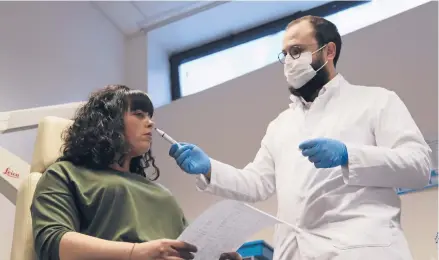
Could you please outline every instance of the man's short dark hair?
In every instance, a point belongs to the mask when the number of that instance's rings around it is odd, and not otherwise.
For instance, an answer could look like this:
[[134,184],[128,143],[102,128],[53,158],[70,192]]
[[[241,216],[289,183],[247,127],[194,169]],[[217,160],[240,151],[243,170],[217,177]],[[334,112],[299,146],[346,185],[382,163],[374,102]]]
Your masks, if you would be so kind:
[[342,44],[341,37],[336,26],[331,22],[321,17],[314,16],[308,15],[309,16],[304,16],[294,20],[287,25],[287,29],[296,24],[302,21],[307,21],[311,23],[314,29],[315,33],[315,37],[319,45],[322,46],[332,41],[336,46],[336,53],[334,59],[334,65],[335,67],[340,56]]

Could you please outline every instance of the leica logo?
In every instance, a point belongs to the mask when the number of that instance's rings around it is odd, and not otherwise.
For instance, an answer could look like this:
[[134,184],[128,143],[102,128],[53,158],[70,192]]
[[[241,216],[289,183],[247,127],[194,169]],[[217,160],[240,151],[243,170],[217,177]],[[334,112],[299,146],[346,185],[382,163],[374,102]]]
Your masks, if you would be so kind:
[[3,175],[4,174],[10,177],[15,178],[19,178],[19,173],[17,172],[15,172],[9,167],[7,168],[3,171]]

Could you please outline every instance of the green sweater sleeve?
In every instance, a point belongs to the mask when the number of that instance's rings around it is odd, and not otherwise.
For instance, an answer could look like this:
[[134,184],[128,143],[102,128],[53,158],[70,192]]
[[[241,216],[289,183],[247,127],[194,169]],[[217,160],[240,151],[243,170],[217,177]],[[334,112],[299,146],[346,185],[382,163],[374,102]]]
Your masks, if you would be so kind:
[[190,224],[186,217],[183,217],[183,222],[182,220],[183,224],[183,230],[187,228]]
[[64,167],[54,164],[42,176],[37,185],[31,207],[31,211],[35,249],[38,259],[43,260],[59,260],[59,246],[62,236],[67,232],[79,230],[80,224],[79,214],[72,193],[72,189],[68,172]]

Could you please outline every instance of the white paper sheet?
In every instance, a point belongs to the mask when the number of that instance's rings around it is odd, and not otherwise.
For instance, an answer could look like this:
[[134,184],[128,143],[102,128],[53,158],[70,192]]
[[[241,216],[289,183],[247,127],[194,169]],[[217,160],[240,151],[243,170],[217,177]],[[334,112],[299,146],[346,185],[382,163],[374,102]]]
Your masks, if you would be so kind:
[[230,200],[224,200],[212,206],[204,212],[192,223],[183,232],[178,239],[192,244],[198,247],[198,251],[195,255],[195,260],[218,260],[221,254],[227,252],[236,251],[241,245],[245,243],[250,236],[267,227],[280,223],[286,224],[278,219],[249,205],[241,202]]

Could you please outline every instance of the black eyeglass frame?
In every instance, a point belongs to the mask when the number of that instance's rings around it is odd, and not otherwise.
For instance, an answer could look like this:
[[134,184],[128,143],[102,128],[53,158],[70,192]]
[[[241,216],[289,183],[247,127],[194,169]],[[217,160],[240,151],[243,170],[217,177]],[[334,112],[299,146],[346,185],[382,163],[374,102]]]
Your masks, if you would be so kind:
[[[285,64],[285,59],[287,55],[290,55],[293,59],[297,59],[300,58],[301,54],[304,50],[305,48],[303,47],[308,46],[312,46],[316,44],[305,44],[303,45],[293,45],[288,49],[288,53],[285,53],[285,51],[281,51],[278,55],[278,59],[281,64]],[[318,48],[317,50],[312,53],[314,53],[323,49],[327,44],[326,42],[325,44],[321,45],[321,47],[318,43]],[[294,54],[293,55],[292,50],[296,48],[300,51],[296,54]]]

